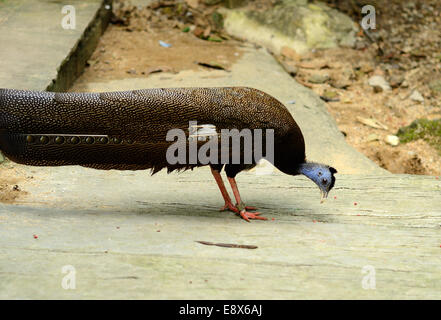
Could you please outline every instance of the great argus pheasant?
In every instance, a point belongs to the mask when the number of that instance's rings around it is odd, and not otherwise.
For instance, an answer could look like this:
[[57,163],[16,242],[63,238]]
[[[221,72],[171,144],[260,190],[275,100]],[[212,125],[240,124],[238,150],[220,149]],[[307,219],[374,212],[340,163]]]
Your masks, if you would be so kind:
[[[47,166],[77,165],[98,169],[136,170],[151,169],[154,174],[165,167],[169,171],[190,169],[208,164],[225,202],[223,209],[233,211],[247,221],[254,219],[266,220],[254,207],[245,206],[240,195],[235,178],[239,172],[253,168],[264,155],[262,151],[256,156],[256,140],[252,141],[251,148],[247,148],[243,142],[237,150],[230,145],[222,150],[222,130],[263,132],[260,148],[267,151],[269,139],[264,133],[271,133],[272,163],[282,172],[293,176],[303,174],[315,182],[321,191],[323,200],[334,186],[336,169],[327,165],[306,161],[304,140],[301,130],[285,106],[273,97],[261,91],[245,87],[220,87],[216,88],[168,88],[98,93],[61,93],[0,89],[0,150],[12,161],[26,165]],[[214,142],[219,148],[210,150],[208,154],[213,161],[192,161],[191,150],[186,152],[180,161],[170,161],[171,149],[190,148],[193,142],[198,153],[208,141]],[[233,191],[235,204],[231,200],[220,174],[223,168]],[[169,134],[178,130],[184,133],[186,138],[178,143],[177,139],[170,139]],[[250,161],[244,161],[250,149],[253,154]],[[231,161],[237,154],[240,161]]]

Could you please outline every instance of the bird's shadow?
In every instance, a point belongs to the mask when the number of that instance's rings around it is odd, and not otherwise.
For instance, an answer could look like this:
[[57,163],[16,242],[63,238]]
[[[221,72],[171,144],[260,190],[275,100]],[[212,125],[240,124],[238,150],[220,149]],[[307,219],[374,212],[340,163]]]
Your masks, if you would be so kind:
[[[135,205],[125,207],[121,206],[110,206],[101,207],[98,205],[92,208],[56,207],[48,206],[45,204],[32,205],[26,204],[1,204],[0,211],[17,214],[22,214],[31,216],[48,217],[64,217],[69,218],[93,216],[97,217],[101,216],[105,217],[136,216],[161,216],[165,217],[172,216],[191,217],[196,218],[200,217],[222,219],[237,219],[239,215],[230,211],[219,211],[223,204],[217,202],[202,204],[194,204],[183,202],[172,202],[154,203],[137,200]],[[258,207],[257,211],[270,220],[274,218],[279,221],[306,222],[317,221],[331,224],[334,220],[332,215],[319,212],[310,207],[300,206],[271,206],[258,201],[254,201],[253,206]]]

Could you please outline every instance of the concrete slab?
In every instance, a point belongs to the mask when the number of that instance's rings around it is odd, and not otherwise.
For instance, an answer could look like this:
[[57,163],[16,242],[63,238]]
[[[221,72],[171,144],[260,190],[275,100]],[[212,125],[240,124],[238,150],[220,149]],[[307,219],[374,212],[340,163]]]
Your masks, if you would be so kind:
[[[0,42],[2,46],[0,53],[0,87],[33,90],[66,90],[80,73],[72,72],[64,72],[65,68],[83,70],[88,55],[79,60],[73,55],[77,50],[77,46],[81,45],[83,54],[88,52],[92,53],[96,45],[98,38],[94,39],[94,35],[99,35],[104,31],[107,20],[100,15],[110,16],[110,8],[103,8],[110,1],[96,0],[85,1],[73,0],[68,2],[43,0],[38,1],[24,0],[5,0],[0,2]],[[68,4],[75,8],[76,29],[64,29],[61,23],[64,16],[61,9]]]
[[[168,175],[162,172],[152,177],[146,172],[101,171],[77,167],[53,168],[35,168],[15,166],[25,174],[31,174],[35,177],[20,184],[20,188],[29,193],[14,205],[0,205],[0,298],[60,299],[79,298],[105,299],[112,298],[183,299],[294,299],[298,298],[345,299],[441,299],[440,249],[441,183],[433,177],[398,175],[377,176],[367,175],[339,175],[336,187],[325,204],[319,204],[319,190],[308,179],[278,174],[265,176],[243,173],[237,177],[245,203],[260,207],[270,221],[247,223],[231,213],[217,212],[223,202],[208,169],[203,168],[190,172]],[[63,266],[72,266],[76,273],[76,290],[67,290],[62,288]],[[197,240],[224,243],[256,245],[256,250],[200,245]],[[376,289],[363,289],[374,282],[363,280],[367,276],[374,276]]]

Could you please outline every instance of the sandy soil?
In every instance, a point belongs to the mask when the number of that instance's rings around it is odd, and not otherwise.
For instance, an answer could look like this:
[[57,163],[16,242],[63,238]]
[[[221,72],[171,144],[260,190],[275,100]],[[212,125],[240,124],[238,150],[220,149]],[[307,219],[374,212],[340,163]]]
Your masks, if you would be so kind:
[[[336,121],[340,130],[345,134],[347,142],[381,166],[394,173],[424,174],[435,175],[441,175],[441,157],[434,148],[422,140],[396,146],[389,145],[386,141],[387,135],[395,135],[400,127],[407,126],[414,120],[422,117],[430,119],[441,118],[441,108],[435,105],[436,101],[432,101],[431,96],[426,97],[423,103],[414,101],[408,98],[412,92],[419,85],[413,85],[406,88],[394,88],[390,91],[376,92],[368,83],[368,78],[375,74],[388,78],[382,68],[373,63],[375,54],[366,50],[362,51],[345,48],[336,49],[316,52],[304,57],[298,64],[298,72],[295,78],[300,82],[305,84],[318,94],[323,96],[330,92],[339,101],[327,102],[327,108]],[[328,75],[330,80],[322,84],[315,84],[308,81],[313,74]],[[359,118],[375,120],[388,129],[370,127],[360,122]],[[344,88],[337,88],[343,84],[348,86]],[[308,68],[302,68],[303,64]]]
[[26,179],[32,179],[33,177],[29,176],[22,170],[18,167],[10,163],[2,164],[2,170],[0,170],[0,203],[13,203],[27,194],[27,192],[21,189],[21,183]]
[[[343,48],[312,53],[307,57],[313,60],[322,59],[333,68],[319,72],[329,72],[331,79],[327,84],[312,85],[314,91],[322,95],[325,90],[332,91],[338,94],[339,102],[328,102],[328,110],[334,116],[340,129],[345,132],[348,143],[383,167],[394,173],[406,173],[436,175],[441,175],[441,157],[438,151],[423,140],[392,146],[385,142],[386,135],[395,135],[400,127],[407,126],[417,118],[437,119],[441,118],[441,93],[432,91],[430,86],[432,82],[441,79],[441,2],[436,0],[400,1],[400,0],[350,1],[327,0],[330,5],[348,14],[356,21],[360,21],[362,17],[360,8],[365,4],[375,5],[377,17],[377,28],[368,34],[359,32],[355,49]],[[392,91],[375,92],[374,88],[367,84],[369,76],[380,75],[392,86]],[[357,117],[376,119],[387,126],[387,130],[377,129],[361,124]],[[421,93],[425,101],[414,101],[410,97],[415,90]],[[304,79],[309,70],[300,69],[297,78]],[[335,83],[344,83],[350,85],[344,89],[336,88]]]
[[[115,79],[123,79],[131,76],[136,77],[148,76],[154,72],[174,73],[184,70],[194,70],[213,67],[228,69],[241,55],[240,43],[232,40],[225,43],[212,42],[202,40],[190,34],[173,29],[165,30],[159,30],[155,32],[137,31],[128,32],[123,28],[111,24],[100,40],[98,47],[89,61],[89,66],[86,71],[76,82],[73,89],[81,89],[81,85],[88,82]],[[159,45],[159,40],[172,45],[169,49]],[[195,44],[200,50],[194,51]]]

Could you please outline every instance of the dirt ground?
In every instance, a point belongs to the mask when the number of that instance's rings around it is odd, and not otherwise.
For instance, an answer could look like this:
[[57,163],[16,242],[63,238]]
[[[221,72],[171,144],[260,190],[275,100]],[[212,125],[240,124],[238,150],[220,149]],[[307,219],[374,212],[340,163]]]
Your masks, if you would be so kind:
[[[128,32],[116,25],[110,25],[100,40],[98,48],[89,61],[89,66],[81,77],[76,81],[74,88],[80,91],[83,84],[92,81],[119,79],[130,77],[140,77],[147,76],[152,73],[163,72],[165,77],[167,73],[176,73],[183,70],[194,70],[208,68],[223,68],[227,70],[241,55],[240,43],[233,40],[223,43],[204,41],[188,33],[184,33],[174,29],[159,30],[154,32],[138,31]],[[159,40],[173,45],[168,48],[160,46]],[[194,49],[196,44],[199,48],[196,52]]]
[[[316,52],[301,58],[321,61],[328,66],[316,72],[329,74],[330,82],[323,84],[312,84],[312,89],[319,94],[329,91],[336,93],[340,101],[327,103],[328,110],[334,117],[341,131],[345,132],[348,143],[380,165],[393,173],[403,173],[441,175],[441,156],[433,146],[422,140],[392,146],[385,142],[386,135],[395,135],[400,127],[407,126],[417,118],[437,119],[441,118],[441,93],[431,89],[432,84],[441,79],[441,2],[437,0],[403,1],[399,0],[355,1],[341,1],[329,0],[328,3],[348,14],[356,21],[361,21],[360,7],[365,4],[375,5],[377,17],[377,28],[367,35],[359,31],[355,49],[343,48]],[[381,75],[390,85],[393,90],[377,92],[368,83],[368,78],[374,75]],[[359,121],[359,117],[377,120],[386,126],[387,130],[374,128],[363,124]],[[299,68],[296,78],[305,79],[312,70]],[[421,94],[425,101],[415,101],[410,97],[415,90]],[[338,88],[343,84],[348,86],[344,88]]]
[[32,179],[34,178],[31,176],[27,176],[25,172],[21,170],[21,168],[9,162],[2,164],[2,170],[0,170],[0,203],[12,203],[21,197],[27,194],[27,192],[21,189],[20,185],[23,180]]
[[[441,156],[433,146],[422,140],[392,146],[386,140],[387,135],[396,135],[399,128],[408,125],[418,118],[436,119],[441,117],[441,94],[431,89],[432,80],[441,79],[441,2],[437,0],[407,2],[379,0],[374,2],[377,10],[377,29],[366,33],[359,31],[355,48],[342,48],[314,51],[302,56],[296,54],[276,56],[297,81],[309,87],[327,100],[327,108],[346,137],[348,143],[384,168],[394,173],[441,175]],[[209,68],[222,68],[227,70],[241,55],[241,46],[248,45],[223,33],[216,10],[220,5],[209,6],[197,0],[187,0],[186,2],[172,1],[156,2],[146,8],[138,8],[125,1],[116,1],[113,22],[100,40],[98,47],[89,61],[89,66],[73,87],[73,91],[82,91],[86,82],[146,76],[154,72],[178,72],[186,69]],[[358,22],[363,1],[330,1],[330,5],[348,14]],[[368,84],[368,79],[375,75],[383,77],[391,86],[391,90],[380,90]],[[253,1],[248,6],[261,8],[273,5],[275,1]],[[411,95],[416,89],[424,101],[413,100]],[[326,80],[315,81],[311,79],[318,75]],[[195,43],[204,50],[194,50]]]

